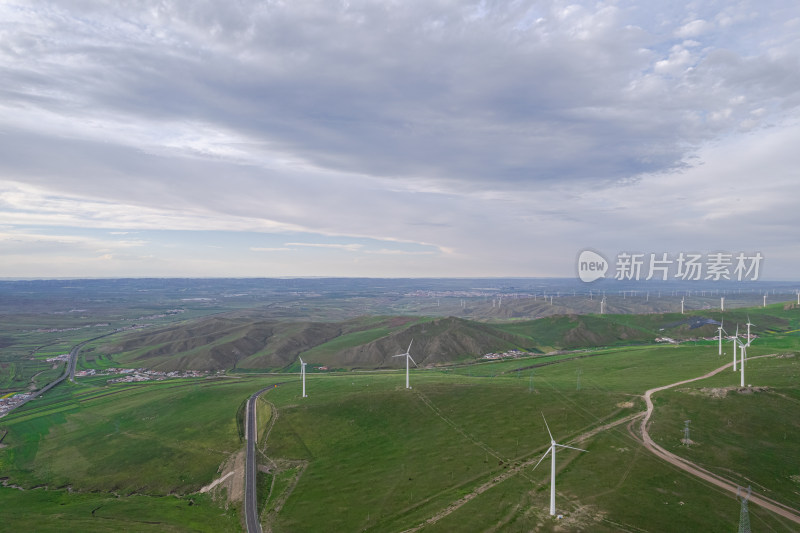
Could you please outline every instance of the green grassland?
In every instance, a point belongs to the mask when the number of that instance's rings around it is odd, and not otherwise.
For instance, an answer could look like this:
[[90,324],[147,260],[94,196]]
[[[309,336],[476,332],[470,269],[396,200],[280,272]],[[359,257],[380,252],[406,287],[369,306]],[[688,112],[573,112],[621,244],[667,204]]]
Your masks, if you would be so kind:
[[228,379],[170,380],[151,384],[128,384],[111,387],[78,387],[63,385],[56,388],[53,393],[0,420],[0,426],[9,431],[4,441],[8,447],[0,450],[0,464],[2,475],[13,479],[15,484],[28,487],[43,485],[93,491],[152,494],[188,493],[210,482],[218,466],[242,446],[235,415],[243,396],[252,391],[252,382]]
[[[592,358],[568,361],[536,369],[536,389],[529,393],[529,382],[510,373],[491,378],[458,373],[416,372],[412,377],[413,390],[404,390],[402,376],[380,375],[354,377],[309,376],[309,398],[303,401],[292,387],[282,387],[269,393],[280,414],[268,443],[268,456],[310,462],[279,516],[270,518],[273,531],[313,531],[328,526],[338,530],[399,531],[418,524],[509,467],[542,454],[549,443],[540,413],[545,414],[556,438],[564,443],[591,428],[644,409],[639,396],[648,388],[698,376],[725,363],[711,345],[678,347],[670,346],[608,350]],[[738,522],[738,503],[734,497],[704,483],[648,454],[621,424],[584,442],[589,453],[559,452],[559,510],[573,520],[567,530],[604,531],[731,531]],[[424,531],[544,531],[557,530],[558,525],[546,515],[549,467],[547,463],[534,473],[529,469],[500,483]],[[795,530],[793,525],[751,505],[752,522],[767,531]],[[767,454],[760,460],[772,463],[773,469],[798,462],[800,450],[788,446],[779,455]],[[791,485],[767,483],[772,497],[792,505]],[[782,428],[788,440],[800,438],[800,428]],[[761,454],[757,447],[742,443],[742,454]],[[774,414],[783,415],[795,406],[784,401]],[[721,457],[721,470],[737,468]],[[785,371],[792,358],[774,362]],[[577,389],[576,370],[581,369],[581,390]],[[682,414],[674,423],[677,430],[687,415]],[[521,361],[496,363],[506,368]]]
[[[563,443],[592,428],[643,409],[637,396],[646,388],[696,376],[722,363],[710,346],[611,349],[591,358],[569,360],[536,369],[534,392],[514,371],[482,378],[459,372],[413,371],[411,391],[405,389],[402,373],[308,375],[309,398],[300,398],[300,382],[296,379],[268,392],[264,399],[276,405],[279,414],[266,448],[266,456],[288,465],[260,484],[277,492],[260,496],[266,508],[292,488],[279,514],[269,517],[273,531],[358,530],[399,531],[420,523],[512,466],[539,456],[549,443],[540,413],[544,413],[556,438]],[[58,387],[50,395],[2,421],[8,447],[0,450],[0,475],[28,488],[45,483],[51,489],[69,485],[76,492],[2,489],[2,497],[33,509],[42,508],[38,524],[55,524],[54,504],[62,508],[59,515],[93,531],[123,526],[132,531],[198,529],[191,520],[207,523],[205,530],[238,529],[238,518],[211,501],[196,499],[191,493],[212,480],[224,459],[242,445],[235,413],[247,396],[268,380],[227,378],[107,387]],[[643,450],[621,425],[581,443],[590,453],[559,452],[559,508],[577,529],[592,531],[660,531],[662,523],[675,523],[685,530],[724,531],[735,528],[739,504],[732,498],[658,461]],[[481,531],[496,528],[506,531],[555,530],[557,524],[546,516],[549,466],[546,461],[538,470],[527,469],[504,480],[424,531]],[[767,531],[783,531],[788,526],[752,505],[753,521]],[[113,515],[94,530],[90,510],[116,501]],[[765,483],[781,501],[787,487]],[[107,499],[83,491],[115,492],[120,498]],[[794,358],[771,360],[779,368]],[[267,409],[262,409],[261,426],[268,423]],[[791,448],[786,453],[796,462],[799,453]],[[577,369],[582,369],[580,391],[576,383]],[[789,432],[787,440],[800,437],[796,429]],[[493,363],[508,368],[514,361]],[[20,515],[12,524],[27,524]]]
[[240,531],[235,509],[224,510],[202,494],[189,497],[136,495],[124,497],[101,493],[70,493],[65,490],[28,490],[0,487],[0,506],[3,510],[3,529],[9,531],[61,532],[65,531],[118,532],[182,532],[187,531],[212,532],[233,532]]
[[[693,329],[682,315],[634,317],[603,316],[549,318],[552,331],[539,324],[492,325],[499,339],[539,339],[539,348],[564,347],[563,339],[585,337],[587,330],[623,346],[486,362],[411,370],[411,390],[404,389],[405,377],[400,371],[308,373],[308,398],[302,398],[298,375],[220,377],[150,383],[106,385],[103,378],[82,380],[76,385],[65,383],[1,420],[0,477],[26,490],[0,488],[0,505],[16,509],[2,516],[10,530],[56,530],[68,523],[81,530],[179,531],[183,530],[234,531],[241,529],[239,509],[196,493],[219,475],[220,466],[242,448],[241,407],[252,392],[270,384],[282,383],[265,394],[259,408],[259,426],[275,421],[261,461],[273,469],[260,477],[262,517],[275,532],[330,531],[401,531],[424,523],[466,495],[481,493],[421,531],[733,531],[737,526],[739,505],[735,498],[649,455],[622,423],[576,444],[589,452],[558,451],[558,508],[567,517],[560,523],[547,516],[549,461],[515,471],[523,462],[537,460],[550,443],[541,414],[545,415],[556,440],[567,443],[594,428],[642,411],[645,389],[699,376],[728,362],[712,341],[671,345],[643,345],[647,335],[712,336],[717,327],[710,323]],[[659,443],[713,471],[796,508],[799,504],[800,425],[797,421],[800,309],[777,306],[725,313],[725,327],[751,318],[759,335],[747,355],[786,353],[794,356],[749,361],[747,382],[769,388],[752,394],[729,393],[725,398],[710,398],[701,389],[738,385],[738,374],[728,371],[706,380],[656,394],[652,434]],[[463,323],[431,320],[380,318],[336,337],[328,355],[390,337],[401,349],[408,328],[427,328],[435,338]],[[750,505],[753,528],[762,531],[793,531],[796,525]],[[114,357],[93,348],[89,346],[83,361],[99,368],[116,365]],[[692,419],[694,446],[680,446],[684,419]],[[299,330],[284,329],[283,344]]]
[[[7,432],[0,450],[0,477],[26,490],[5,488],[0,491],[0,501],[26,509],[28,513],[4,514],[4,524],[14,530],[33,530],[25,524],[36,524],[36,530],[62,530],[67,519],[83,530],[177,531],[192,530],[215,531],[236,531],[240,527],[237,507],[224,508],[206,497],[192,493],[213,480],[220,465],[244,445],[236,414],[239,407],[258,384],[243,379],[196,379],[151,383],[118,385],[111,387],[60,385],[47,394],[0,420],[0,431]],[[87,511],[100,507],[93,515]]]

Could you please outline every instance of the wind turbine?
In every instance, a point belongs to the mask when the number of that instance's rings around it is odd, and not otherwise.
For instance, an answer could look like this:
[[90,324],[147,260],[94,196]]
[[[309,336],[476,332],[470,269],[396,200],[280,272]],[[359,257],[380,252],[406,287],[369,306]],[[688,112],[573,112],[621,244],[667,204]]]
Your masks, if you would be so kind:
[[306,368],[307,363],[303,362],[302,358],[298,358],[300,359],[301,367],[302,389],[302,397],[305,398],[307,397],[306,390],[306,382],[305,384],[306,371],[305,366]]
[[747,330],[747,346],[749,347],[751,342],[750,329],[751,326],[755,325],[750,322],[749,316],[748,314]]
[[724,323],[724,319],[723,319],[720,324],[719,329],[718,327],[719,337],[719,355],[722,355],[722,334],[724,331],[723,327]]
[[721,311],[724,312],[724,305],[725,297],[723,296],[720,298],[721,302]]
[[742,343],[737,337],[737,341],[739,345],[741,353],[740,366],[740,387],[745,387],[745,383],[744,370],[746,358],[746,348],[750,346],[749,338],[747,343]]
[[685,297],[682,297],[681,304],[681,314],[684,314],[684,309]]
[[554,516],[555,514],[555,487],[556,465],[556,447],[568,448],[579,451],[585,452],[588,451],[566,445],[559,444],[555,442],[547,424],[546,419],[542,413],[543,418],[549,435],[551,440],[551,445],[534,467],[534,471],[548,454],[551,453],[551,483],[550,506],[549,515]]
[[402,354],[396,355],[392,357],[406,357],[406,388],[411,389],[409,381],[409,361],[414,362],[415,366],[418,366],[411,356],[410,353],[410,349],[413,342],[413,339],[412,339],[406,352]]
[[736,372],[737,368],[736,356],[737,350],[737,344],[739,343],[738,334],[738,323],[737,325],[736,332],[733,341],[733,371]]

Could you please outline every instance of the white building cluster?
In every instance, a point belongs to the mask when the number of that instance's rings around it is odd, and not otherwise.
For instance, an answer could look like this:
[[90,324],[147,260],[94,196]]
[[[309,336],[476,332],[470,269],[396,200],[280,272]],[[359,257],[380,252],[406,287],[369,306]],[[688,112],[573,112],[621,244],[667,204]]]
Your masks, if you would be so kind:
[[5,416],[8,412],[12,410],[20,404],[23,403],[29,399],[31,395],[30,393],[18,393],[11,396],[4,398],[0,398],[0,417]]

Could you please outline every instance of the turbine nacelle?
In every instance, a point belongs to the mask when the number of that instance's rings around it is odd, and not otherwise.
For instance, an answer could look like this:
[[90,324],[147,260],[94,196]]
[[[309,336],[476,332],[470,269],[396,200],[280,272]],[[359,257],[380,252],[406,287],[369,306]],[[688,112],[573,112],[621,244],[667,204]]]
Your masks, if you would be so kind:
[[392,356],[393,358],[396,357],[406,357],[412,361],[410,362],[413,362],[415,366],[418,366],[411,355],[410,354],[410,350],[411,346],[413,343],[413,339],[412,339],[406,352],[405,353]]

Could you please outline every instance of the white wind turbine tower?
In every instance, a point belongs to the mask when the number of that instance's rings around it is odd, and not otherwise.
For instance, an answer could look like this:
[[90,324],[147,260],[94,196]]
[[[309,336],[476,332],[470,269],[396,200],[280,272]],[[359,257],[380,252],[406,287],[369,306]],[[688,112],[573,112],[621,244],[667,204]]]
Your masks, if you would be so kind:
[[684,309],[685,297],[682,297],[681,304],[681,314],[684,314]]
[[413,339],[412,339],[406,352],[402,354],[396,355],[392,357],[406,357],[406,388],[411,390],[409,379],[409,361],[414,362],[415,366],[418,366],[411,356],[410,353],[410,349],[413,342]]
[[746,344],[749,348],[751,341],[750,330],[751,326],[755,325],[750,322],[750,319],[748,314],[747,330],[747,342]]
[[302,397],[305,398],[307,397],[306,390],[306,367],[307,363],[303,362],[302,358],[299,358],[301,365],[302,390]]
[[745,387],[744,370],[746,355],[746,345],[737,339],[740,347],[740,387]]
[[533,469],[534,471],[542,461],[546,457],[548,453],[551,453],[551,482],[550,505],[549,515],[555,516],[555,487],[556,465],[556,447],[562,447],[584,452],[588,451],[581,449],[556,443],[550,431],[543,413],[542,414],[549,435],[551,440],[551,445]]
[[740,387],[745,387],[745,383],[744,370],[746,358],[746,348],[750,346],[749,337],[747,343],[742,343],[737,337],[737,341],[739,345],[741,353],[740,366]]
[[725,320],[722,320],[718,329],[719,335],[719,355],[722,355],[722,334],[725,330],[723,329],[724,321]]
[[767,292],[763,296],[763,303],[762,307],[766,307]]
[[724,312],[724,304],[725,298],[724,296],[720,298],[721,302],[721,311]]
[[604,314],[605,310],[606,297],[604,295],[601,301],[600,312],[600,314]]
[[739,341],[738,336],[738,323],[737,325],[736,332],[733,341],[733,371],[736,372],[737,368],[737,361],[736,357],[738,346]]

